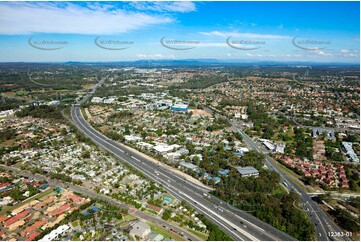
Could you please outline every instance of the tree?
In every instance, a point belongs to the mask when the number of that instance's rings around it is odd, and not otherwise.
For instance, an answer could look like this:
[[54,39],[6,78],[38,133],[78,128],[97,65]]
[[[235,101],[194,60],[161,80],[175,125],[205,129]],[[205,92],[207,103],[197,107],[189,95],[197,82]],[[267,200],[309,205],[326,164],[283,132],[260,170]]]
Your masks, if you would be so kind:
[[162,218],[164,220],[169,220],[171,216],[172,212],[170,210],[166,209],[163,213]]
[[90,158],[90,154],[89,150],[87,150],[83,152],[81,156],[83,158]]

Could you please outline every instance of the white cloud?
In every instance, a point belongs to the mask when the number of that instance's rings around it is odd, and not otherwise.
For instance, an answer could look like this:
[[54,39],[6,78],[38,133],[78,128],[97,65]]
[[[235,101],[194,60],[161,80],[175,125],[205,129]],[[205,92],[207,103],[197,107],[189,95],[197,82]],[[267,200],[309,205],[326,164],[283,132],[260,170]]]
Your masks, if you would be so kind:
[[137,58],[150,59],[172,59],[176,57],[174,55],[170,55],[156,54],[136,54]]
[[204,47],[230,47],[225,43],[216,43],[206,42],[202,42],[197,45],[195,46]]
[[311,51],[317,53],[318,55],[325,56],[333,56],[333,54],[324,52],[325,51],[317,50],[315,51]]
[[347,49],[343,49],[339,51],[342,53],[348,53],[349,51]]
[[132,2],[131,5],[136,8],[140,10],[149,10],[161,12],[179,12],[183,13],[187,12],[191,12],[196,10],[196,6],[193,2],[185,1],[179,1],[177,2]]
[[264,34],[248,33],[230,32],[210,31],[212,32],[200,32],[198,33],[206,36],[227,38],[230,37],[250,38],[259,39],[291,39],[291,37],[289,36],[280,35]]
[[79,5],[67,2],[54,3],[40,2],[32,2],[28,3],[22,2],[2,2],[0,5],[0,34],[10,35],[17,34],[46,33],[75,34],[110,34],[123,33],[142,28],[154,25],[172,22],[173,18],[128,11],[117,9],[112,5],[108,4],[88,3],[84,6]]
[[256,54],[248,53],[245,55],[248,57],[261,57],[264,55],[260,54]]

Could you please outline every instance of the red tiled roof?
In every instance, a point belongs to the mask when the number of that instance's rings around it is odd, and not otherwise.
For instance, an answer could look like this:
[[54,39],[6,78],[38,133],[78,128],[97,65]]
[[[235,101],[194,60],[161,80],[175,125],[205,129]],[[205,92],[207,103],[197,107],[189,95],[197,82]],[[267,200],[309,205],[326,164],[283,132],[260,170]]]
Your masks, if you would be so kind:
[[73,194],[69,194],[68,197],[70,199],[75,203],[78,203],[82,201],[83,199],[83,198]]
[[148,206],[147,204],[147,208],[151,209],[155,211],[159,212],[163,209],[161,208],[160,207],[149,204]]
[[4,182],[6,183],[1,183],[0,186],[0,188],[6,187],[11,183],[8,182]]
[[45,205],[54,201],[54,197],[50,197],[48,198],[42,202],[36,205],[35,207],[36,209],[44,207]]
[[22,236],[26,236],[25,235],[32,232],[46,224],[48,220],[45,217],[43,220],[35,222],[34,224],[25,228],[21,233]]
[[43,184],[37,183],[39,182],[34,182],[32,185],[32,186],[37,187],[41,186]]
[[303,175],[307,177],[308,176],[310,176],[310,173],[308,171],[304,171],[303,174]]
[[49,215],[53,217],[54,216],[60,215],[61,214],[65,211],[69,209],[71,206],[71,205],[72,204],[68,203],[62,206],[58,209],[50,213]]
[[4,226],[7,227],[12,224],[21,219],[25,217],[30,213],[29,210],[25,210],[19,213],[15,216],[9,219],[4,222]]
[[51,197],[47,198],[47,199],[42,202],[46,204],[49,203],[50,203],[54,201],[54,197]]
[[36,231],[35,232],[29,235],[25,240],[27,241],[31,241],[35,239],[40,233]]
[[9,218],[8,215],[2,215],[4,216],[0,216],[0,223],[1,223]]

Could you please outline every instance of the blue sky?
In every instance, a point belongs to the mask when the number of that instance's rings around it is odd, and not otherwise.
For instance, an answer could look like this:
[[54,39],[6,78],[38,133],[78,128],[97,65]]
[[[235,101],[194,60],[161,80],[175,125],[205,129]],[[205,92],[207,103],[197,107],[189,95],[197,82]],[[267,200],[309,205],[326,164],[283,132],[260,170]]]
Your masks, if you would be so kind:
[[149,59],[216,59],[238,61],[302,61],[359,63],[360,55],[360,24],[360,2],[188,2],[181,2],[0,2],[0,62],[29,61],[41,62],[46,61],[115,61]]

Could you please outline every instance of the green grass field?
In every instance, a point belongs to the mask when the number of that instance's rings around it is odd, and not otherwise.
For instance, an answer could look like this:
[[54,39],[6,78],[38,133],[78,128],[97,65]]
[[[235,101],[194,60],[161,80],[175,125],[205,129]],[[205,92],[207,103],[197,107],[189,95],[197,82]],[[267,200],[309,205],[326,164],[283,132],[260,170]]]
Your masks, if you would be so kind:
[[168,232],[168,231],[163,228],[160,227],[153,223],[149,223],[151,222],[147,223],[151,226],[151,231],[155,232],[164,236],[164,238],[169,238],[173,239],[177,241],[183,241],[186,240],[182,237],[176,234]]

